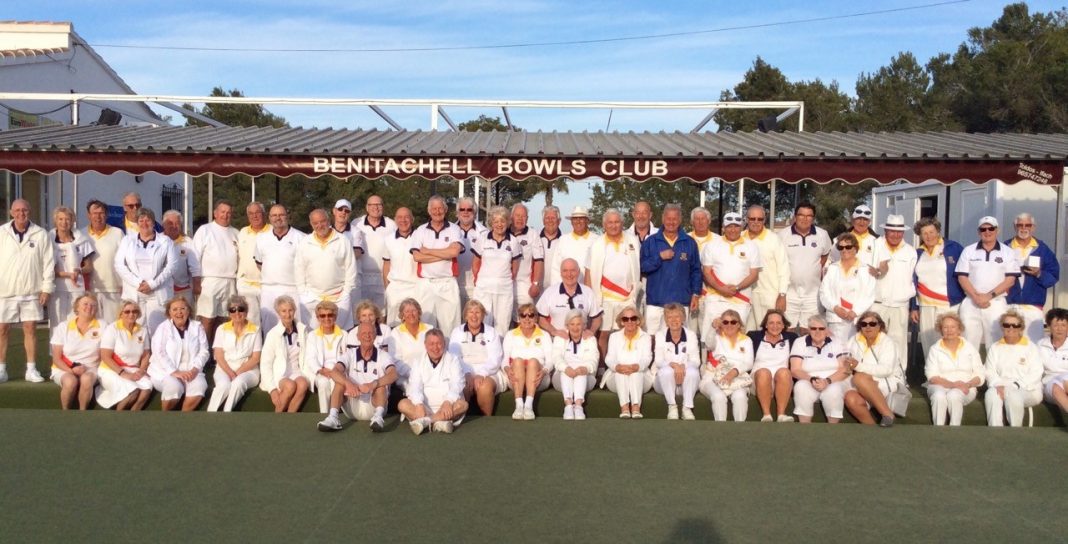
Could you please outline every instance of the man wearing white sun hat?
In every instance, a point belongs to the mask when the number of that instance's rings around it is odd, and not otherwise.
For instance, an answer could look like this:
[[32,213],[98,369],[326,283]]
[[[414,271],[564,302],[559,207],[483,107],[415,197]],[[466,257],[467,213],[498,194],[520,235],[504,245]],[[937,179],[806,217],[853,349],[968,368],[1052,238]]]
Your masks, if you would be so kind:
[[895,345],[899,368],[904,372],[907,366],[908,354],[907,346],[908,332],[909,302],[916,295],[913,275],[917,259],[917,253],[914,247],[903,240],[906,227],[903,216],[890,214],[882,226],[884,234],[874,242],[872,265],[876,282],[875,304],[871,308],[882,316],[887,326],[887,334]]
[[548,285],[552,285],[561,282],[560,266],[563,261],[569,258],[578,262],[580,269],[580,283],[584,277],[589,266],[589,251],[592,244],[598,236],[589,231],[589,215],[587,209],[581,206],[575,206],[567,218],[572,224],[572,232],[562,236],[558,242],[559,246],[553,256]]

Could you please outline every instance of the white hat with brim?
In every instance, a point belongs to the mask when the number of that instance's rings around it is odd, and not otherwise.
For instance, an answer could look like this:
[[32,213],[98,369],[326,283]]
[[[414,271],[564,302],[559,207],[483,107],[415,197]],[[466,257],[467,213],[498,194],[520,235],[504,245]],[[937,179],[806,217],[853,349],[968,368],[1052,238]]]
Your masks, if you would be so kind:
[[584,218],[588,219],[589,215],[587,209],[581,206],[575,206],[567,217],[567,219]]
[[894,215],[892,214],[887,216],[886,222],[882,225],[883,230],[896,231],[903,231],[907,230],[903,215]]

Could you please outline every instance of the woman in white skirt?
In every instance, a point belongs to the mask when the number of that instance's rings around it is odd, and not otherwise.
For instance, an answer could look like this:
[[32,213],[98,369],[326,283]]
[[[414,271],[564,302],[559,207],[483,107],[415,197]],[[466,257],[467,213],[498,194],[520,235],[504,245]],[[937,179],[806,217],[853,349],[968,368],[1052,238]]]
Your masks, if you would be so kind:
[[478,299],[486,309],[489,324],[499,330],[506,330],[510,328],[515,297],[516,276],[522,254],[520,239],[512,236],[508,227],[510,220],[508,209],[501,206],[495,206],[488,212],[489,229],[477,233],[470,242],[473,258],[471,267],[474,275],[474,284],[473,297]]
[[653,385],[656,392],[665,396],[668,407],[667,420],[678,420],[680,416],[677,404],[677,396],[681,392],[683,403],[682,420],[694,420],[693,407],[700,377],[700,351],[697,335],[693,330],[683,326],[686,316],[685,310],[680,304],[671,303],[663,306],[663,318],[666,325],[656,332],[654,346],[654,363],[656,378]]
[[795,379],[793,399],[794,405],[794,412],[800,423],[811,423],[814,413],[814,406],[817,401],[821,403],[828,423],[833,424],[838,423],[844,415],[844,398],[848,383],[849,370],[845,362],[846,356],[845,347],[830,337],[827,322],[822,316],[812,315],[807,322],[809,334],[799,338],[794,342],[790,355],[790,366],[792,375]]
[[249,306],[246,297],[239,295],[229,297],[227,307],[231,320],[217,327],[213,345],[216,367],[213,377],[215,386],[208,405],[208,412],[216,412],[221,408],[226,412],[231,412],[247,391],[257,385],[260,379],[260,359],[262,348],[262,338],[260,330],[256,325],[248,320]]
[[53,331],[50,343],[52,352],[51,380],[61,388],[60,397],[61,407],[65,410],[73,407],[76,398],[79,410],[87,410],[92,399],[97,381],[100,358],[100,343],[102,335],[102,328],[96,317],[98,308],[95,296],[88,294],[83,294],[74,301],[74,315],[56,326]]
[[458,358],[463,366],[465,377],[465,398],[470,399],[473,395],[483,415],[492,415],[497,395],[506,390],[508,385],[506,375],[501,368],[502,350],[501,340],[495,328],[485,323],[486,311],[481,302],[471,298],[464,306],[462,323],[451,332],[448,345],[448,351]]
[[635,306],[625,306],[616,317],[616,326],[620,328],[609,336],[605,363],[608,367],[602,381],[610,391],[617,393],[620,405],[620,419],[641,419],[643,415],[641,409],[643,394],[651,389],[653,385],[652,375],[647,370],[653,361],[652,337],[641,328],[642,320]]
[[926,386],[931,405],[933,423],[937,426],[945,425],[948,413],[950,426],[961,426],[964,407],[974,401],[977,395],[977,388],[985,382],[985,367],[978,351],[962,337],[965,328],[957,313],[943,313],[936,318],[934,328],[940,332],[942,339],[932,344],[928,352],[925,368],[927,381]]
[[298,412],[310,388],[310,380],[304,375],[302,365],[303,353],[307,337],[307,326],[296,320],[297,310],[296,303],[293,298],[287,295],[281,295],[274,300],[274,312],[279,322],[267,332],[264,340],[260,363],[260,388],[269,394],[276,413],[288,412],[293,413]]
[[161,392],[161,404],[164,411],[174,410],[180,406],[183,412],[194,411],[202,400],[207,390],[207,382],[202,370],[210,355],[206,335],[202,326],[198,321],[190,319],[191,309],[185,297],[171,297],[165,305],[166,320],[158,326],[151,336],[151,353],[148,370],[148,375],[155,389]]
[[742,422],[746,420],[748,409],[748,390],[753,381],[749,373],[754,363],[753,345],[751,339],[742,331],[740,314],[731,308],[722,314],[719,320],[719,330],[715,337],[715,347],[701,369],[702,377],[698,389],[710,399],[715,421],[727,421],[728,397],[732,406],[732,411],[735,422]]
[[141,311],[137,302],[123,299],[120,303],[119,319],[104,329],[100,345],[100,354],[99,385],[97,389],[97,404],[104,408],[114,408],[118,411],[129,410],[138,411],[143,409],[149,400],[153,389],[151,381],[147,375],[150,352],[150,341],[147,329],[138,323]]
[[988,426],[1003,426],[1006,413],[1010,426],[1022,427],[1026,408],[1039,404],[1042,400],[1042,379],[1044,368],[1041,355],[1035,344],[1023,335],[1024,320],[1017,312],[1011,310],[1001,315],[1000,322],[1003,335],[1002,339],[992,345],[987,353],[986,370],[987,390],[985,396]]
[[582,420],[586,418],[584,410],[585,396],[596,384],[596,371],[599,361],[599,353],[597,339],[593,336],[585,336],[586,313],[576,308],[568,312],[565,318],[566,339],[558,336],[553,338],[552,365],[555,369],[551,381],[554,388],[562,392],[565,404],[563,420]]
[[1043,394],[1046,401],[1060,408],[1061,412],[1068,413],[1068,309],[1060,308],[1053,308],[1046,313],[1045,320],[1050,334],[1038,342],[1038,349],[1042,353],[1045,370],[1043,378]]
[[95,252],[92,242],[80,231],[74,229],[75,216],[73,210],[62,206],[55,209],[52,215],[54,228],[49,233],[53,241],[53,248],[55,267],[55,289],[48,302],[48,314],[49,324],[53,327],[67,320],[74,308],[73,301],[86,291],[85,277],[92,272],[92,262],[90,258]]
[[862,424],[873,425],[877,422],[871,412],[872,407],[880,416],[879,426],[890,427],[894,422],[894,414],[889,405],[888,396],[903,384],[903,374],[897,365],[896,349],[893,342],[885,332],[886,326],[881,316],[873,311],[867,311],[860,314],[857,319],[857,333],[847,344],[847,364],[852,372],[845,398],[845,404],[850,413]]
[[[794,422],[793,417],[785,414],[794,386],[793,378],[789,364],[792,346],[797,339],[797,334],[788,330],[790,324],[784,313],[776,309],[769,309],[763,318],[759,329],[748,333],[754,348],[754,364],[752,373],[755,392],[762,411],[761,422]],[[771,416],[771,403],[774,398],[776,404],[777,418]]]
[[535,416],[533,405],[535,392],[546,390],[550,383],[550,367],[546,366],[552,354],[552,337],[537,325],[538,314],[534,303],[527,303],[518,307],[519,325],[504,336],[502,344],[502,363],[514,394],[516,408],[511,416],[515,420],[534,420]]

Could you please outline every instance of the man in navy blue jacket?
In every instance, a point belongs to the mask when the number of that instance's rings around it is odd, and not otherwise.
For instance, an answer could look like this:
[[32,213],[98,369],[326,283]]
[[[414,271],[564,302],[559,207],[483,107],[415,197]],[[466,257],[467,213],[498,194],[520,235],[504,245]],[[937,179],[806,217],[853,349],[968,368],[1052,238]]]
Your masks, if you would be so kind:
[[696,241],[680,229],[682,214],[681,207],[676,204],[668,204],[663,209],[661,230],[647,237],[640,247],[640,272],[647,277],[645,320],[647,333],[654,334],[663,326],[663,306],[672,302],[681,304],[692,311],[697,308],[702,285],[700,254]]
[[1007,300],[1024,317],[1025,333],[1030,340],[1037,343],[1043,336],[1043,308],[1047,298],[1047,290],[1055,285],[1059,279],[1060,268],[1055,254],[1047,244],[1033,237],[1035,222],[1031,213],[1020,213],[1015,219],[1014,225],[1017,236],[1005,241],[1017,258],[1022,275],[1011,287]]

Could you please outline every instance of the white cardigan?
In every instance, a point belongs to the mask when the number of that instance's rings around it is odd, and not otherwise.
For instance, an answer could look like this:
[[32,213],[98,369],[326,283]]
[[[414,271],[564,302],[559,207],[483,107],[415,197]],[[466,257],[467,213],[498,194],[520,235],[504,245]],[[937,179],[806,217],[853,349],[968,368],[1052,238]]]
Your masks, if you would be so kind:
[[1035,391],[1041,389],[1044,367],[1041,356],[1036,346],[1024,336],[1017,344],[1008,344],[1002,339],[991,346],[987,353],[986,372],[987,384],[989,388],[1017,385],[1019,389],[1026,391]]
[[626,349],[627,339],[622,329],[612,333],[609,337],[605,362],[608,368],[614,371],[619,364],[637,364],[640,372],[648,369],[653,359],[652,342],[652,336],[638,328],[638,336],[633,341],[633,350]]
[[202,371],[209,357],[209,350],[205,333],[201,324],[197,321],[190,319],[183,339],[172,321],[168,319],[159,325],[151,337],[151,355],[147,373],[152,378],[162,378],[170,375],[179,370],[183,345],[189,354],[189,361],[192,366]]
[[[589,278],[595,303],[599,306],[603,304],[602,293],[600,285],[603,273],[606,245],[610,243],[605,235],[602,235],[592,242],[589,252]],[[635,283],[629,287],[630,291],[625,303],[635,303],[637,298],[641,279],[640,268],[640,244],[637,238],[623,231],[623,239],[621,243],[628,257],[628,265],[631,269],[630,274]]]
[[[265,337],[261,354],[260,367],[261,376],[260,383],[260,389],[268,393],[277,388],[279,380],[285,375],[288,368],[288,351],[283,335],[285,327],[279,323],[268,331]],[[301,369],[302,373],[306,375],[304,367],[304,353],[308,328],[304,323],[295,322],[295,327],[299,349],[298,365]]]
[[178,265],[179,258],[178,251],[172,240],[161,233],[157,233],[151,255],[152,259],[151,265],[154,272],[153,277],[147,278],[140,277],[135,260],[136,244],[140,243],[138,233],[133,233],[124,237],[115,256],[114,264],[116,272],[122,281],[122,298],[137,301],[140,294],[137,289],[142,281],[146,281],[160,305],[164,305],[173,295],[173,275]]
[[854,335],[848,344],[848,352],[859,362],[854,371],[865,373],[877,379],[884,378],[893,378],[898,381],[904,382],[904,370],[897,366],[898,359],[893,341],[884,333],[880,332],[871,346],[868,345],[866,339],[860,334]]
[[979,386],[985,382],[985,368],[979,353],[974,346],[962,338],[955,357],[941,340],[931,346],[927,358],[925,369],[925,374],[928,381],[936,377],[951,381],[968,382],[975,378],[979,378]]

